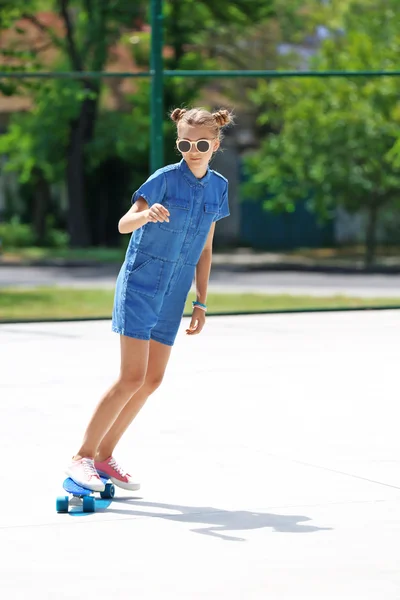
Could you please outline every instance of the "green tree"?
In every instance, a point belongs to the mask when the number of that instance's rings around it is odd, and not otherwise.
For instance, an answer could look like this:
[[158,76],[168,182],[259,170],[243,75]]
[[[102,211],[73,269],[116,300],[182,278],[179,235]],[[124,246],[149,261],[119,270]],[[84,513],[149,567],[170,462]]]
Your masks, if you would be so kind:
[[[59,67],[77,72],[92,71],[103,71],[108,57],[109,48],[118,40],[124,27],[131,27],[135,20],[144,18],[145,7],[143,2],[133,3],[126,0],[116,0],[110,3],[99,0],[48,0],[48,2],[37,2],[33,0],[28,6],[18,1],[8,13],[8,21],[13,18],[15,23],[23,18],[36,27],[59,52]],[[68,229],[72,246],[87,246],[90,242],[90,237],[85,199],[86,173],[85,165],[87,145],[94,139],[102,82],[98,79],[88,79],[83,77],[61,85],[56,80],[43,87],[51,95],[47,97],[40,91],[33,95],[34,103],[45,104],[53,116],[53,128],[43,130],[48,142],[45,162],[52,163],[55,158],[51,152],[53,145],[49,138],[62,139],[66,157],[65,166],[68,195]],[[41,19],[38,10],[44,7],[58,15],[63,27],[63,34],[58,33]],[[40,122],[31,124],[35,142],[29,147],[42,146],[44,140],[39,138]],[[35,112],[39,121],[44,117],[46,112],[40,109]],[[58,129],[64,130],[66,125],[67,135],[62,138]],[[54,106],[50,103],[56,94],[61,94],[61,98],[57,97]],[[36,160],[32,155],[27,161],[27,166]],[[48,175],[48,169],[44,169],[44,175]],[[26,124],[21,120],[21,128]]]
[[[41,61],[41,53],[48,47],[47,43],[42,46],[37,46],[33,48],[28,47],[24,42],[25,29],[20,22],[26,8],[26,3],[22,0],[2,0],[0,14],[0,32],[2,33],[0,47],[0,60],[1,70],[6,73],[21,72],[31,72],[40,69]],[[0,94],[7,96],[11,96],[32,89],[31,81],[23,79],[3,78],[0,81]],[[36,0],[34,9],[38,10],[42,3],[40,0]]]
[[5,170],[17,172],[20,183],[29,185],[32,191],[32,207],[29,211],[36,238],[36,243],[43,244],[46,237],[46,229],[47,217],[50,205],[50,185],[63,180],[66,162],[65,157],[65,141],[68,135],[67,125],[70,114],[62,115],[62,111],[74,106],[76,93],[73,82],[69,82],[64,86],[60,80],[56,84],[47,82],[35,92],[35,103],[31,111],[16,115],[12,119],[5,134],[0,137],[0,154],[7,155],[8,159],[4,166]]
[[[104,132],[104,127],[97,128],[103,84],[101,80],[81,78],[59,86],[56,82],[50,82],[32,95],[34,103],[40,105],[31,118],[17,117],[8,137],[8,153],[13,155],[10,166],[23,166],[22,173],[38,173],[48,179],[59,172],[59,166],[65,167],[68,195],[68,227],[72,246],[86,246],[91,242],[86,194],[88,169],[97,160],[90,154],[99,150],[99,156],[104,155],[104,146],[96,136],[96,132]],[[28,4],[18,0],[6,2],[7,8],[2,24],[8,26],[24,17],[59,50],[58,70],[72,70],[76,72],[104,70],[110,47],[122,38],[125,32],[132,30],[148,16],[149,3],[145,0],[135,2],[94,0],[33,0]],[[274,0],[252,0],[250,6],[246,0],[221,0],[217,3],[211,0],[200,0],[194,4],[191,0],[166,0],[165,5],[165,41],[173,50],[167,66],[174,68],[192,65],[198,67],[203,63],[203,49],[195,56],[191,50],[200,39],[204,28],[209,30],[221,23],[233,22],[243,25],[270,15]],[[165,106],[190,101],[196,86],[195,81],[184,86],[172,81],[166,84]],[[62,35],[46,24],[38,12],[39,8],[58,14],[63,25]],[[15,143],[20,133],[24,140],[23,153]],[[66,159],[59,158],[59,149],[65,149]],[[149,113],[138,112],[148,123]],[[141,99],[136,105],[143,106]],[[58,151],[52,152],[55,144]],[[125,149],[130,145],[122,144]]]
[[[309,207],[324,219],[333,216],[336,206],[342,205],[350,212],[364,211],[367,216],[365,261],[368,266],[374,263],[379,216],[386,207],[399,207],[400,169],[400,79],[395,77],[372,78],[342,78],[331,79],[321,78],[282,80],[260,84],[253,98],[260,108],[265,102],[274,108],[261,115],[261,122],[269,124],[273,133],[264,140],[259,150],[248,159],[247,167],[250,178],[248,192],[257,195],[270,193],[272,197],[264,203],[267,209],[293,211],[297,200],[309,198]],[[343,16],[343,29],[324,43],[312,66],[317,70],[397,70],[400,47],[400,35],[397,25],[400,14],[400,7],[396,0],[388,0],[378,6],[366,6],[366,2],[351,2]]]

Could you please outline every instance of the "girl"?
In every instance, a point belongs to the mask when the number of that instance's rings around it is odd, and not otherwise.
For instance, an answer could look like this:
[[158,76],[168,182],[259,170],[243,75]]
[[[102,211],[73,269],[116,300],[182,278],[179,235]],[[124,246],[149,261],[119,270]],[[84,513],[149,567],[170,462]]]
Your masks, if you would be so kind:
[[216,221],[229,215],[228,198],[228,182],[223,176],[209,168],[209,162],[220,146],[221,129],[232,121],[230,113],[224,109],[213,113],[197,108],[188,110],[176,108],[170,115],[177,126],[177,148],[182,155],[182,161],[157,170],[133,195],[131,208],[119,221],[119,232],[132,234],[125,258],[116,283],[112,325],[112,330],[120,335],[121,364],[119,377],[99,403],[89,423],[81,447],[65,472],[77,483],[97,492],[105,489],[98,473],[108,476],[116,485],[129,490],[137,490],[140,486],[117,463],[113,456],[116,445],[147,399],[160,386],[182,317],[186,299],[195,275],[197,300],[193,302],[192,318],[186,333],[191,336],[201,333],[205,323],[207,289],[211,265],[213,236]]

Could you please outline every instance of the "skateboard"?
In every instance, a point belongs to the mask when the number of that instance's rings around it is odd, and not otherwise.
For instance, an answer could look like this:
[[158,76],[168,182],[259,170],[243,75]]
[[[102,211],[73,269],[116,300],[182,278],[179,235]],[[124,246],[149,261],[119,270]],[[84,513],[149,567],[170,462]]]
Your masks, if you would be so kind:
[[82,512],[87,513],[93,513],[96,509],[96,500],[94,494],[99,493],[102,499],[112,499],[115,494],[115,488],[113,484],[109,483],[109,478],[104,476],[100,476],[101,481],[105,484],[105,491],[99,492],[95,492],[77,484],[70,478],[65,479],[63,483],[63,488],[71,496],[59,496],[56,501],[56,509],[57,513],[68,513],[70,506],[75,505],[77,500],[82,502]]

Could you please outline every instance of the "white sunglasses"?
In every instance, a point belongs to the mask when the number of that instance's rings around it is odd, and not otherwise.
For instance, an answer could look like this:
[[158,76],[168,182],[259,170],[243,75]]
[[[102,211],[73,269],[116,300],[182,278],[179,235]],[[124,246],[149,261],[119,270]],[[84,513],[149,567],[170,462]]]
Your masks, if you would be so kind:
[[192,141],[184,139],[178,139],[176,144],[178,149],[181,153],[186,153],[190,151],[194,145],[197,151],[201,153],[206,153],[210,150],[211,146],[211,142],[215,140],[201,139],[196,141]]

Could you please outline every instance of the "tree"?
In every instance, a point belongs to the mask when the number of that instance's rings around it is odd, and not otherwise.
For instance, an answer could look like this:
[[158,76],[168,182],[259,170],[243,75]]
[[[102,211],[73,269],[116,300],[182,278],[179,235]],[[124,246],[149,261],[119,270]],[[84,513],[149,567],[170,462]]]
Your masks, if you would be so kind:
[[[63,149],[66,132],[60,117],[60,98],[66,107],[71,106],[71,82],[65,86],[53,85],[46,81],[42,84],[32,79],[5,79],[0,80],[0,92],[5,96],[24,96],[35,99],[31,112],[14,113],[11,118],[7,132],[0,137],[0,152],[8,157],[4,170],[17,172],[20,183],[26,184],[32,192],[32,206],[29,211],[35,235],[35,242],[44,244],[46,237],[47,215],[51,199],[50,184],[58,181],[63,178],[63,171],[65,164]],[[28,19],[23,19],[26,3],[20,0],[4,1],[0,15],[0,30],[4,33],[0,48],[1,70],[10,73],[17,71],[26,73],[39,71],[43,68],[42,61],[43,53],[54,45],[54,40],[46,38],[34,42],[27,32]],[[37,9],[44,8],[44,2],[37,1],[35,5]],[[35,22],[35,29],[40,25],[36,17],[32,17]]]
[[[0,137],[0,153],[9,156],[5,166],[6,170],[18,173],[20,184],[30,184],[33,191],[33,204],[31,212],[31,218],[37,243],[43,244],[46,234],[46,217],[49,209],[50,197],[50,184],[63,180],[63,172],[65,167],[64,144],[67,134],[65,125],[57,114],[57,102],[67,90],[58,89],[59,95],[45,85],[40,94],[36,94],[36,103],[31,113],[24,113],[11,120],[7,132]],[[53,101],[52,110],[48,110],[49,104]]]
[[[276,11],[276,0],[237,0],[233,2],[229,0],[199,0],[195,3],[191,0],[164,0],[164,42],[169,51],[164,60],[164,68],[171,70],[216,70],[226,68],[249,68],[249,64],[231,62],[228,67],[224,59],[223,53],[226,49],[225,42],[228,38],[231,50],[230,59],[240,54],[241,43],[252,30],[254,23],[264,23],[272,19]],[[218,87],[222,83],[216,78],[207,80],[196,76],[189,78],[165,78],[164,83],[164,107],[166,111],[179,106],[186,106],[199,97],[202,90],[208,87]],[[166,138],[166,161],[176,159],[173,140],[175,133],[175,127],[167,123],[165,128]],[[214,108],[213,99],[204,102],[210,109]],[[226,98],[228,94],[221,94]]]
[[[91,241],[86,193],[88,169],[93,162],[89,152],[102,146],[96,138],[102,83],[100,79],[87,79],[82,77],[67,83],[63,80],[61,87],[55,80],[44,87],[34,87],[33,101],[41,103],[42,110],[35,110],[31,119],[23,117],[16,121],[8,139],[8,150],[15,155],[10,165],[24,165],[24,173],[39,173],[47,178],[59,170],[53,168],[59,152],[52,153],[53,141],[57,146],[57,150],[65,148],[65,164],[61,158],[58,164],[65,167],[68,193],[68,228],[72,246],[87,246]],[[56,68],[60,70],[72,70],[78,73],[86,71],[103,71],[109,54],[109,50],[126,32],[139,28],[148,14],[148,2],[144,0],[133,2],[126,0],[115,0],[111,3],[100,0],[33,0],[28,4],[18,0],[4,2],[8,9],[1,23],[5,26],[19,23],[23,19],[33,25],[59,53]],[[173,50],[168,66],[172,68],[184,67],[197,61],[197,68],[202,62],[202,51],[195,56],[189,50],[201,37],[203,28],[211,29],[222,23],[250,24],[252,20],[265,18],[270,14],[273,1],[253,0],[249,6],[247,0],[237,0],[234,4],[228,0],[221,0],[217,3],[211,0],[204,0],[194,3],[190,0],[166,0],[165,5],[165,41]],[[185,95],[178,93],[177,81],[166,83],[166,108],[176,99],[187,102],[192,98],[191,90],[197,89],[195,83],[188,83]],[[58,16],[62,26],[61,31],[45,22],[39,11],[44,9]],[[24,153],[15,145],[10,148],[20,132],[25,140]],[[54,107],[50,102],[56,94],[57,99]],[[48,127],[40,127],[42,118]],[[36,154],[37,146],[45,152]],[[149,115],[138,112],[148,121]],[[24,67],[23,56],[20,52],[21,63]],[[19,49],[5,49],[15,53]],[[144,84],[138,88],[142,89],[149,84]],[[35,67],[40,68],[40,61]]]
[[[145,7],[143,2],[133,3],[126,0],[116,0],[112,2],[104,2],[100,0],[48,0],[48,2],[31,2],[29,7],[18,1],[9,12],[9,20],[14,16],[14,23],[23,20],[34,25],[37,29],[59,52],[59,63],[64,69],[77,72],[92,71],[103,71],[108,57],[108,49],[120,38],[123,27],[132,26],[136,20],[144,17]],[[85,170],[86,146],[93,140],[98,112],[101,87],[100,79],[88,79],[83,77],[63,85],[69,90],[74,92],[67,106],[69,113],[67,120],[68,130],[66,140],[66,178],[68,194],[68,228],[72,246],[88,246],[90,241],[87,212],[85,208],[85,194],[86,174]],[[62,33],[56,31],[55,27],[47,24],[37,11],[45,7],[53,14],[57,14],[62,25]],[[59,114],[52,110],[54,121],[64,125],[61,121],[65,114],[65,104]],[[60,91],[60,87],[54,80],[47,88],[56,91]],[[58,134],[56,127],[53,131],[55,138]],[[34,97],[35,104],[38,95]]]
[[[269,124],[274,133],[264,140],[260,149],[247,160],[247,167],[250,178],[248,191],[260,195],[267,190],[273,196],[264,204],[268,210],[294,210],[295,202],[309,197],[309,207],[324,219],[333,216],[336,206],[341,205],[351,212],[363,211],[367,214],[365,263],[368,267],[374,263],[379,217],[385,207],[399,206],[400,170],[400,80],[396,78],[343,78],[330,79],[323,78],[295,79],[260,84],[253,98],[260,107],[266,102],[275,109],[261,115],[261,122]],[[400,45],[400,37],[396,23],[400,16],[400,8],[396,0],[388,0],[378,7],[354,1],[343,16],[343,31],[334,33],[323,45],[312,65],[316,70],[389,70],[397,68]]]

